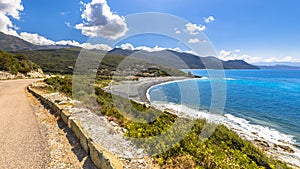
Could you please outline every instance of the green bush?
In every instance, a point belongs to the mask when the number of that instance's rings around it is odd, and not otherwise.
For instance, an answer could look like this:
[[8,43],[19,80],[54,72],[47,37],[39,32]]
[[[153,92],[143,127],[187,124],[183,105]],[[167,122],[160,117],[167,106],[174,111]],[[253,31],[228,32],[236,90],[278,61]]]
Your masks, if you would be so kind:
[[31,71],[35,71],[40,67],[38,66],[27,59],[27,56],[21,54],[13,55],[10,54],[6,52],[4,52],[0,50],[0,70],[8,71],[9,72],[13,74],[17,74],[18,72],[26,74],[27,73]]

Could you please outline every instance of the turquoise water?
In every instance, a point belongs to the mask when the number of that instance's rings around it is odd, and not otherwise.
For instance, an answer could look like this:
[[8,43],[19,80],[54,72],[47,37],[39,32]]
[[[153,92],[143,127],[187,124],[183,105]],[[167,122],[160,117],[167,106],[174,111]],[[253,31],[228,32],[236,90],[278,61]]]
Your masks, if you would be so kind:
[[[228,70],[223,72],[225,73],[225,78],[221,79],[226,85],[226,100],[224,110],[224,114],[230,114],[236,117],[246,119],[249,123],[268,127],[285,134],[292,135],[297,146],[299,146],[300,140],[300,70]],[[212,81],[205,70],[192,70],[192,74],[203,76],[208,78],[199,79],[192,81],[169,83],[153,87],[149,91],[150,98],[151,102],[158,101],[162,101],[189,106],[193,106],[197,105],[199,109],[207,109],[208,111],[211,104],[211,87]],[[181,93],[183,90],[192,96],[195,96],[195,93],[199,92],[198,98],[182,99]],[[198,88],[188,88],[191,86],[187,83],[192,83],[192,82],[197,84]],[[164,94],[157,95],[157,90]],[[198,104],[195,104],[196,99]],[[186,90],[185,88],[181,86],[186,86]]]

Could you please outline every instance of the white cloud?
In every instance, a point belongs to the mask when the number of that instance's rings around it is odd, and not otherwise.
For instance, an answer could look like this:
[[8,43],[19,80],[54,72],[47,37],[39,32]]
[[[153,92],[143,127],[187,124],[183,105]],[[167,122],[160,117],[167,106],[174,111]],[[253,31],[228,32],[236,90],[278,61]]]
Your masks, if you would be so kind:
[[300,59],[299,58],[295,58],[291,56],[286,56],[282,58],[272,58],[274,57],[265,59],[262,61],[260,62],[268,62],[266,63],[275,62],[300,62]]
[[0,31],[7,34],[17,36],[17,31],[16,33],[17,28],[12,22],[10,18],[16,19],[19,20],[20,18],[20,12],[24,10],[24,8],[22,4],[21,5],[21,0],[12,0],[14,1],[8,0],[0,0]]
[[110,8],[107,3],[106,0],[92,0],[92,2],[85,4],[81,3],[84,5],[84,9],[82,14],[81,16],[84,21],[81,23],[76,25],[75,28],[78,29],[82,30],[82,34],[91,37],[95,37],[100,36],[106,38],[112,39],[116,39],[125,35],[128,29],[126,24],[125,22],[125,18],[118,15],[112,12],[111,12]]
[[213,16],[209,16],[208,18],[204,18],[204,21],[207,23],[213,22],[215,19]]
[[25,32],[21,32],[23,33],[20,33],[19,37],[23,39],[24,40],[37,45],[55,45],[55,42],[51,40],[47,39],[46,38],[35,33],[35,34]]
[[179,28],[174,28],[174,30],[176,34],[180,34],[181,32],[181,31],[177,29]]
[[66,22],[65,21],[65,25],[70,28],[72,28],[74,27],[70,24],[72,23]]
[[199,43],[201,41],[197,38],[191,38],[193,39],[189,39],[188,43]]
[[81,47],[87,49],[94,49],[106,51],[110,51],[112,48],[106,44],[100,44],[82,43],[82,44],[73,40],[74,41],[68,40],[64,40],[56,42],[55,42],[37,34],[33,34],[24,32],[22,32],[19,37],[31,43],[38,45],[68,45],[77,47]]
[[124,50],[135,50],[135,48],[132,44],[128,43],[124,44],[122,44],[120,48]]
[[218,57],[219,59],[227,61],[228,60],[243,60],[249,63],[258,63],[263,62],[267,63],[278,62],[300,62],[300,59],[289,56],[287,56],[280,58],[270,57],[272,58],[255,57],[244,54],[236,54],[240,52],[234,51],[236,52],[221,50]]
[[199,32],[203,31],[207,28],[204,26],[195,24],[189,23],[185,25],[186,27],[186,32],[187,30],[190,35],[194,35],[199,34]]
[[182,32],[178,30],[174,32],[177,34],[180,34]]
[[87,49],[95,49],[99,50],[108,51],[112,50],[112,48],[106,44],[96,44],[86,43],[82,43],[84,44],[80,44],[79,48],[80,47]]
[[150,52],[157,52],[159,51],[170,50],[183,53],[183,52],[185,53],[196,54],[195,52],[190,50],[188,51],[184,51],[179,48],[180,47],[171,48],[167,48],[161,47],[157,45],[154,47],[153,48],[145,46],[141,46],[133,47],[135,46],[129,43],[124,43],[126,44],[123,44],[119,47],[117,46],[116,48],[120,48],[124,50],[142,50]]

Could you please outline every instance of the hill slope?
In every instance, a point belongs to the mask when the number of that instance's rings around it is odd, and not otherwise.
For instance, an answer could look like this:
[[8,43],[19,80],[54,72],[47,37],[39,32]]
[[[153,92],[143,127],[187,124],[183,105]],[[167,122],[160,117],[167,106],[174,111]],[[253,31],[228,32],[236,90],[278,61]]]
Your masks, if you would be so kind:
[[76,47],[68,45],[36,45],[26,41],[18,37],[5,34],[1,32],[0,33],[0,50],[7,51],[14,51],[25,50],[29,50],[48,49],[53,49],[70,48],[76,48]]
[[[167,65],[174,68],[181,69],[218,69],[222,68],[227,69],[259,69],[259,68],[246,62],[242,60],[237,60],[223,61],[215,57],[210,56],[208,57],[200,57],[192,54],[186,53],[182,53],[174,51],[168,50],[161,51],[155,52],[139,51],[125,50],[118,48],[116,48],[109,52],[111,54],[117,54],[125,56],[130,56],[144,60],[147,60],[154,63]],[[151,60],[148,59],[151,58]]]
[[187,75],[184,73],[176,69],[165,66],[161,66],[141,60],[134,58],[128,58],[127,63],[122,65],[121,63],[127,57],[120,55],[111,53],[107,53],[105,57],[102,60],[99,66],[99,56],[106,53],[98,51],[81,50],[77,48],[72,48],[70,49],[49,49],[45,50],[25,51],[17,51],[12,53],[19,53],[26,54],[30,60],[39,65],[40,65],[44,72],[53,73],[68,74],[72,74],[77,60],[80,55],[84,56],[80,63],[85,65],[77,65],[76,69],[77,68],[83,67],[83,68],[87,66],[91,69],[96,69],[98,65],[101,70],[100,74],[105,75],[109,75],[113,71],[126,69],[126,72],[134,74],[138,72],[138,65],[142,65],[139,70],[143,69],[147,70],[152,67],[157,67],[161,70],[168,72],[169,75]]
[[37,49],[38,47],[38,46],[23,40],[17,37],[9,35],[3,34],[5,33],[0,32],[0,50],[8,51],[23,50],[28,50]]
[[[132,63],[137,63],[144,64],[150,66],[159,65],[169,67],[175,69],[219,69],[223,67],[225,69],[258,69],[257,67],[249,64],[241,60],[227,61],[223,61],[218,59],[214,57],[199,57],[191,54],[185,53],[181,53],[169,50],[156,52],[138,51],[124,50],[116,48],[108,52],[105,58],[102,63],[102,68],[114,71],[120,63],[126,59],[131,59]],[[78,48],[71,48],[67,49],[49,49],[26,51],[17,51],[12,53],[22,53],[27,55],[30,60],[39,65],[40,65],[44,72],[70,74],[72,74],[76,61],[82,50]],[[104,52],[98,51],[87,51],[92,55],[99,54]],[[95,62],[89,63],[92,64],[98,63],[96,59]]]
[[10,72],[8,73],[17,74],[19,71],[19,73],[23,73],[25,74],[32,71],[39,71],[37,70],[41,68],[39,66],[28,60],[26,56],[21,54],[13,55],[10,54],[6,52],[4,52],[0,50],[0,70]]

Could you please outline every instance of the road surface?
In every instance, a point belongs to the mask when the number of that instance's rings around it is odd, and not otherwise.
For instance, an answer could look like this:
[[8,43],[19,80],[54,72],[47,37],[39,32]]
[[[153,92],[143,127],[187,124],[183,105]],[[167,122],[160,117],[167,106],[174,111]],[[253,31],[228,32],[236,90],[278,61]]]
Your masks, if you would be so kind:
[[25,87],[36,80],[25,79],[27,80],[16,80],[0,81],[0,169],[22,168],[23,169],[32,168],[36,169],[45,167],[49,158],[49,152],[47,149],[47,144],[44,140],[43,136],[40,131],[40,126],[36,119],[36,117],[30,104],[25,94]]

